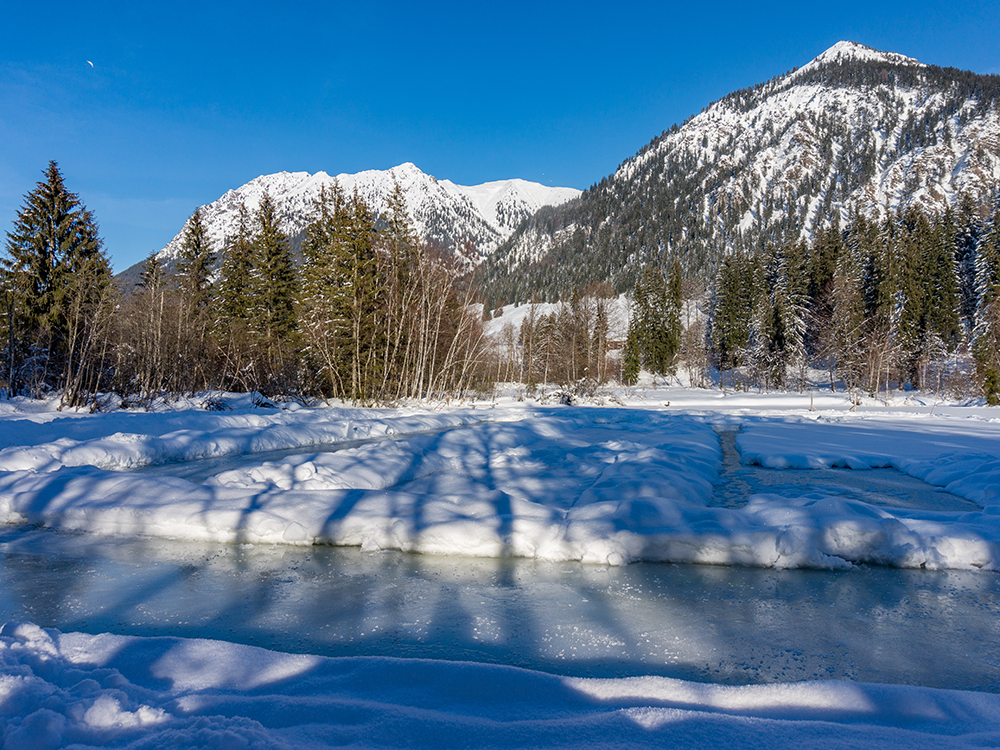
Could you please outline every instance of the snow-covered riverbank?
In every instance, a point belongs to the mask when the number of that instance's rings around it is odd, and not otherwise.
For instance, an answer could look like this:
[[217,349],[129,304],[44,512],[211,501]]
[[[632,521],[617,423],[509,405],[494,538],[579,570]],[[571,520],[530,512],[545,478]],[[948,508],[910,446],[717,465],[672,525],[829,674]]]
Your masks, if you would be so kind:
[[[329,408],[263,411],[246,407],[223,413],[112,414],[81,417],[5,414],[0,424],[6,446],[0,453],[0,520],[87,531],[231,542],[346,545],[427,553],[484,556],[508,555],[609,564],[646,560],[783,567],[837,568],[863,562],[911,567],[996,569],[1000,563],[1000,427],[991,409],[932,409],[914,404],[850,413],[847,398],[830,397],[811,413],[803,396],[723,396],[716,392],[664,391],[627,405],[558,407],[508,403],[432,411]],[[983,511],[947,512],[875,506],[826,485],[801,479],[795,491],[753,493],[741,509],[711,507],[712,486],[719,481],[721,453],[714,427],[736,423],[742,428],[737,443],[744,463],[799,469],[837,465],[859,471],[889,466],[978,504]],[[242,455],[243,463],[196,483],[183,478],[124,471],[133,467]],[[301,453],[274,460],[255,460],[254,453],[300,448]],[[349,441],[341,451],[315,448]]]
[[[847,398],[809,396],[741,394],[672,389],[619,394],[616,405],[559,407],[507,402],[431,410],[254,409],[247,399],[231,397],[232,411],[175,410],[158,413],[61,414],[32,403],[0,404],[0,520],[109,534],[302,545],[320,543],[481,557],[509,555],[605,564],[658,560],[781,567],[848,568],[859,561],[911,567],[996,570],[1000,563],[1000,422],[997,410],[909,400],[851,410]],[[979,747],[1000,743],[1000,697],[994,694],[832,681],[732,687],[657,677],[602,679],[565,677],[495,665],[374,657],[334,659],[274,652],[220,641],[61,633],[30,624],[7,624],[0,633],[0,702],[4,747],[317,747],[730,747]],[[804,478],[778,491],[756,492],[739,508],[711,505],[723,458],[717,431],[734,428],[742,461],[796,471],[822,466],[891,467],[979,505],[983,510],[931,511],[866,503],[850,492]],[[222,457],[240,460],[201,482],[131,469]],[[281,458],[254,455],[283,450]]]

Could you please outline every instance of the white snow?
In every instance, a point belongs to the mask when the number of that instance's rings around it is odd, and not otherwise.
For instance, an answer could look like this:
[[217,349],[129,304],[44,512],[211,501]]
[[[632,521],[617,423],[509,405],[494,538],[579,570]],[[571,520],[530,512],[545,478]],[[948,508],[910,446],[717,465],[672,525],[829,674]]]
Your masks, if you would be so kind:
[[[614,565],[641,560],[845,569],[862,562],[909,567],[997,570],[1000,565],[1000,414],[992,408],[939,403],[918,394],[852,409],[847,395],[747,394],[668,388],[616,391],[617,405],[548,407],[527,402],[489,401],[452,407],[369,410],[343,407],[254,409],[246,397],[227,396],[232,411],[179,410],[148,413],[63,414],[18,399],[0,406],[0,520],[92,532],[251,543],[334,544],[450,555],[530,557]],[[338,659],[284,655],[221,642],[66,634],[10,623],[0,633],[0,710],[5,748],[79,746],[274,746],[437,747],[463,744],[510,747],[783,746],[979,747],[1000,743],[1000,696],[910,687],[821,682],[731,688],[654,677],[613,680],[572,679],[496,666],[378,658]],[[807,478],[809,468],[832,466],[857,472],[889,466],[977,504],[983,510],[947,512],[868,504],[853,494]],[[717,429],[734,430],[743,462],[795,472],[799,481],[778,491],[753,493],[739,509],[711,506],[722,458]],[[207,459],[204,483],[132,468]]]
[[[82,531],[230,542],[344,545],[415,552],[493,557],[503,555],[607,564],[644,560],[764,566],[838,568],[866,562],[909,567],[998,569],[1000,565],[1000,435],[995,421],[972,409],[872,409],[851,414],[847,397],[826,397],[834,408],[810,413],[803,396],[754,397],[672,389],[649,397],[674,400],[669,410],[650,400],[625,407],[548,407],[512,402],[431,411],[332,408],[265,411],[247,408],[221,413],[124,414],[68,418],[8,413],[1,423],[0,520]],[[719,480],[721,452],[713,424],[734,419],[745,403],[755,410],[737,417],[743,432],[736,438],[744,463],[788,469],[834,466],[859,470],[889,466],[982,506],[980,511],[945,512],[870,505],[848,492],[800,482],[794,491],[754,494],[742,508],[712,507],[712,488]],[[200,482],[124,469],[232,456],[244,457]],[[255,460],[256,453],[282,450],[295,454]],[[348,443],[327,453],[311,446]]]
[[[875,90],[808,83],[808,74],[821,67],[851,60],[878,62],[910,68],[927,67],[916,60],[893,52],[884,52],[842,40],[796,71],[764,83],[749,92],[715,101],[680,128],[620,166],[613,179],[625,186],[636,179],[647,161],[665,159],[667,154],[701,163],[714,163],[714,173],[733,175],[710,195],[702,196],[705,221],[710,207],[742,206],[739,229],[784,220],[787,210],[797,210],[795,196],[802,197],[807,180],[822,188],[812,191],[813,206],[802,218],[802,239],[809,239],[817,227],[815,208],[838,173],[838,158],[868,140],[871,154],[878,154],[872,177],[853,186],[849,194],[832,196],[832,206],[844,225],[854,209],[880,220],[899,208],[913,205],[933,214],[953,205],[961,194],[989,196],[1000,162],[995,146],[1000,130],[1000,110],[974,111],[974,99],[962,104],[963,117],[952,117],[947,138],[942,122],[930,144],[911,148],[903,140],[903,125],[910,120],[918,122],[941,109],[943,94],[929,94],[926,85],[895,85],[876,96]],[[830,159],[825,158],[822,135],[827,120],[837,123],[826,132],[848,132],[848,137],[832,136]],[[765,206],[770,200],[774,212],[767,219]]]
[[7,623],[0,632],[0,716],[4,748],[282,747],[427,748],[456,747],[552,748],[704,748],[737,746],[779,748],[919,747],[960,748],[995,746],[1000,740],[1000,695],[832,681],[737,687],[702,684],[661,677],[614,679],[570,678],[495,665],[370,657],[338,659],[286,654],[217,641],[62,633],[27,623]]
[[[473,186],[463,186],[425,174],[413,163],[405,163],[387,170],[369,170],[354,174],[341,173],[334,178],[326,173],[286,172],[259,176],[202,208],[202,216],[209,239],[220,252],[228,238],[236,234],[239,206],[244,203],[251,214],[257,209],[265,192],[274,200],[283,231],[291,235],[302,231],[312,219],[315,203],[324,187],[330,191],[335,180],[348,197],[356,192],[375,213],[385,212],[396,183],[402,189],[410,218],[417,233],[422,239],[440,241],[452,239],[441,234],[443,226],[453,227],[452,234],[474,241],[480,254],[486,255],[511,234],[521,220],[546,205],[558,205],[578,196],[581,191],[573,188],[553,187],[518,179],[495,181]],[[183,236],[183,229],[158,255],[163,259],[176,257],[180,252]]]

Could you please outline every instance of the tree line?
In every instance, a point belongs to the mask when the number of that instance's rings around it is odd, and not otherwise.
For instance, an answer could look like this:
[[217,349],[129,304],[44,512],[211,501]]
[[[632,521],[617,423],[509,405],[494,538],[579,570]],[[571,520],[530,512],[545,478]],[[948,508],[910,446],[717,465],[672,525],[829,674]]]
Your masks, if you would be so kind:
[[398,184],[384,216],[376,216],[357,194],[347,195],[337,186],[320,194],[297,263],[270,197],[265,194],[254,211],[242,206],[235,232],[215,247],[198,208],[186,223],[176,267],[169,274],[161,258],[152,253],[143,263],[140,282],[133,290],[117,288],[93,216],[67,188],[54,161],[36,187],[26,197],[0,260],[0,272],[6,309],[2,325],[4,364],[0,382],[7,394],[61,392],[63,404],[81,406],[102,392],[117,392],[127,403],[146,404],[157,398],[215,389],[259,392],[267,396],[340,398],[366,404],[458,393],[481,386],[487,368],[481,317],[472,313],[475,289],[449,251],[420,243],[407,216],[404,196]]
[[618,341],[614,287],[602,281],[565,295],[559,305],[544,315],[532,304],[519,327],[508,326],[492,341],[486,341],[473,278],[450,252],[419,241],[407,216],[403,191],[397,186],[383,216],[337,186],[320,192],[297,261],[266,193],[253,211],[242,206],[232,235],[213,245],[200,208],[187,221],[173,271],[154,253],[144,261],[139,285],[122,291],[113,279],[94,217],[65,186],[57,165],[51,162],[39,184],[26,197],[0,259],[3,300],[0,385],[8,395],[60,393],[64,404],[79,406],[108,391],[135,405],[207,390],[256,391],[270,397],[330,397],[371,404],[458,394],[499,382],[558,383],[582,392],[610,381],[636,383],[640,368],[657,375],[674,375],[683,364],[693,385],[709,385],[713,370],[724,388],[805,388],[810,370],[825,369],[831,387],[873,394],[891,387],[975,391],[1000,404],[1000,207],[965,197],[955,209],[932,215],[912,207],[876,222],[860,214],[802,240],[726,255],[710,286],[689,275],[676,260],[663,269],[647,263],[634,287],[625,340]]
[[1000,401],[1000,211],[964,198],[956,209],[930,215],[913,206],[877,222],[858,214],[843,230],[837,225],[816,232],[811,243],[800,241],[771,246],[758,253],[734,253],[722,260],[714,287],[708,333],[713,363],[733,385],[772,388],[803,387],[807,366],[827,369],[831,386],[875,393],[891,384],[920,389],[941,389],[943,379],[963,376],[959,362],[972,361],[974,385],[994,404]]

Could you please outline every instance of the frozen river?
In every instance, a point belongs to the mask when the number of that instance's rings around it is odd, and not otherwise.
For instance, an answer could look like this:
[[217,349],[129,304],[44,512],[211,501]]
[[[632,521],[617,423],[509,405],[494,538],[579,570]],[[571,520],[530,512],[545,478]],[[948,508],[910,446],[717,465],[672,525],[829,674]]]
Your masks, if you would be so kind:
[[0,621],[28,620],[64,631],[200,637],[331,656],[380,655],[503,663],[567,675],[621,676],[651,674],[730,684],[780,682],[830,678],[1000,692],[1000,578],[995,573],[912,570],[861,566],[847,571],[789,570],[641,563],[617,567],[525,560],[422,556],[395,552],[363,553],[354,548],[217,545],[67,533],[22,526],[0,527]]

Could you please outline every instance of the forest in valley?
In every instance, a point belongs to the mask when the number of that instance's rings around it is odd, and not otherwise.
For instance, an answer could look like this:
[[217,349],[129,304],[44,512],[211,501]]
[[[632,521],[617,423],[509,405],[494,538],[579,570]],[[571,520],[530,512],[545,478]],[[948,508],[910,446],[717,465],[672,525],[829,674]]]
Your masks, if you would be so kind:
[[359,197],[336,188],[321,192],[297,257],[280,227],[275,204],[266,194],[253,212],[243,207],[234,232],[218,248],[211,243],[199,208],[185,224],[181,254],[169,268],[156,253],[145,260],[139,282],[124,289],[113,277],[94,216],[67,187],[54,161],[24,201],[0,259],[3,299],[1,386],[7,395],[60,396],[62,405],[99,407],[110,394],[127,406],[148,406],[158,399],[215,391],[256,392],[265,400],[339,398],[364,405],[489,393],[497,382],[518,382],[532,388],[553,384],[581,396],[609,383],[635,384],[642,370],[661,376],[685,375],[692,386],[802,390],[817,384],[817,369],[831,388],[870,394],[908,387],[1000,403],[1000,217],[996,204],[966,198],[939,215],[908,208],[877,222],[857,213],[847,224],[820,229],[811,238],[723,256],[710,283],[685,274],[681,262],[647,263],[629,295],[631,312],[623,341],[613,335],[616,291],[607,282],[595,282],[564,296],[555,307],[531,305],[521,323],[487,337],[479,277],[453,252],[421,242],[407,217],[405,197],[397,184],[387,211],[379,217]]
[[459,393],[481,386],[486,350],[481,317],[473,306],[475,290],[452,255],[419,243],[406,216],[404,197],[398,186],[381,223],[363,201],[336,188],[320,195],[297,261],[279,224],[274,203],[266,194],[255,211],[242,210],[237,231],[219,248],[209,242],[199,208],[186,223],[182,251],[170,274],[155,253],[146,258],[139,283],[129,289],[120,289],[111,272],[94,217],[67,188],[54,161],[34,190],[28,194],[7,242],[2,264],[4,303],[2,385],[8,394],[22,393],[38,397],[58,392],[64,405],[93,404],[100,394],[116,394],[127,405],[143,406],[157,399],[214,390],[257,392],[264,398],[340,398],[367,404]]

